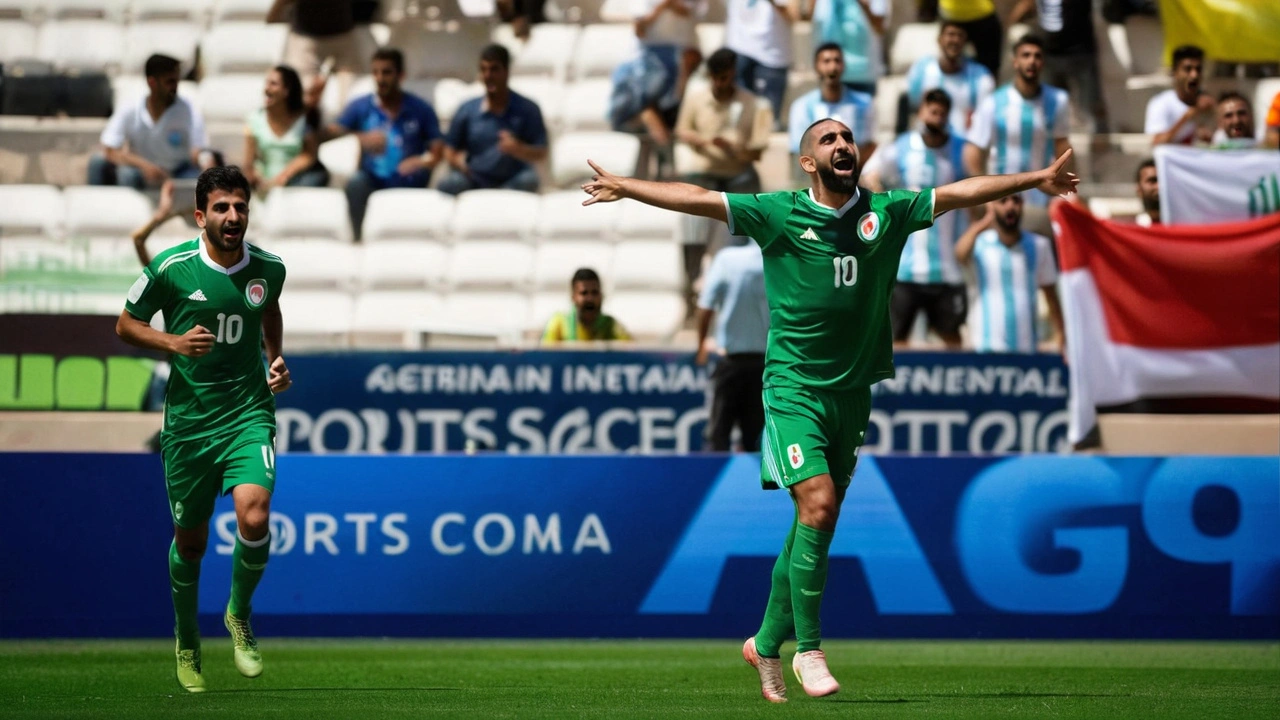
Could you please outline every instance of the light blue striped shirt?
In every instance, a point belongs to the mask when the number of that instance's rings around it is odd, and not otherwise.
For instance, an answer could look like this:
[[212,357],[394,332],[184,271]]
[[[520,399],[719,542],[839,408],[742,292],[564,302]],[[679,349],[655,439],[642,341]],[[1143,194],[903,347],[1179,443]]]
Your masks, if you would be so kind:
[[716,254],[706,274],[698,303],[699,308],[716,311],[716,340],[719,347],[728,354],[765,352],[769,326],[769,312],[764,284],[762,251],[756,242],[750,240],[746,245],[725,247]]
[[822,99],[821,89],[815,89],[793,101],[790,108],[788,128],[791,152],[798,155],[803,132],[814,122],[828,118],[840,120],[851,129],[855,143],[859,145],[874,141],[876,125],[874,98],[868,94],[844,88],[844,94],[838,103],[829,103]]
[[986,67],[970,59],[964,59],[959,72],[950,74],[943,72],[936,57],[925,57],[916,61],[909,70],[907,77],[907,92],[910,105],[914,109],[921,105],[924,93],[939,87],[948,94],[952,102],[949,120],[954,131],[961,135],[967,135],[973,114],[981,100],[991,95],[995,89],[994,80]]
[[[1024,98],[1012,84],[1006,84],[980,102],[973,118],[967,140],[982,149],[989,150],[988,173],[999,174],[1034,171],[1047,167],[1055,158],[1055,140],[1069,137],[1069,98],[1064,89],[1042,84],[1040,94],[1030,99]],[[1024,192],[1024,199],[1029,204],[1043,207],[1048,205],[1048,196],[1036,190]]]
[[[937,148],[928,147],[919,131],[900,134],[892,144],[879,148],[868,163],[867,171],[877,168],[885,189],[901,188],[916,191],[941,186],[966,177],[962,160],[963,139],[952,135],[945,144]],[[938,215],[933,225],[910,235],[904,248],[897,276],[897,281],[927,284],[963,284],[963,276],[955,258],[954,249],[955,242],[968,226],[967,211],[959,210]]]
[[975,350],[981,352],[1007,352],[1034,353],[1037,348],[1037,290],[1056,283],[1057,273],[1050,241],[1043,236],[1023,231],[1018,243],[1010,247],[1001,242],[996,229],[988,229],[976,237],[971,265],[976,279],[972,289],[968,323]]

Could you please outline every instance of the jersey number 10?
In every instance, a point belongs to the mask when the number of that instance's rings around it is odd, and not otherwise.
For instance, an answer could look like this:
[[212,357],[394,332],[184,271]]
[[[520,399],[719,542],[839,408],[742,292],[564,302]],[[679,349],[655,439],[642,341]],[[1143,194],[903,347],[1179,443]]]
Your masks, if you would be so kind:
[[838,256],[833,258],[834,276],[834,287],[838,288],[843,287],[851,287],[855,285],[857,280],[858,268],[857,258],[853,256]]
[[237,343],[241,338],[243,331],[243,318],[237,314],[228,315],[224,313],[217,314],[218,326],[216,336],[216,342],[222,343],[233,344]]

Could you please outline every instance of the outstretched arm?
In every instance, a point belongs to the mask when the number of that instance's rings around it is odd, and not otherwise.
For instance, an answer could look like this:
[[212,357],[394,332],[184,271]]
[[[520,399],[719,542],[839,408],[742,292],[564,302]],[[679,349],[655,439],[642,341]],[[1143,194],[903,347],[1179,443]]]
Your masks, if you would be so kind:
[[969,178],[936,188],[935,193],[935,217],[950,210],[978,205],[1033,188],[1052,196],[1064,195],[1074,191],[1079,182],[1075,174],[1066,172],[1065,167],[1073,152],[1069,148],[1049,167],[1039,171],[1002,175],[988,175]]
[[611,202],[624,198],[629,198],[667,210],[706,217],[727,223],[727,210],[721,194],[695,185],[683,183],[649,181],[616,176],[604,170],[589,159],[588,163],[596,173],[591,180],[580,187],[591,197],[582,202],[584,206],[600,202]]

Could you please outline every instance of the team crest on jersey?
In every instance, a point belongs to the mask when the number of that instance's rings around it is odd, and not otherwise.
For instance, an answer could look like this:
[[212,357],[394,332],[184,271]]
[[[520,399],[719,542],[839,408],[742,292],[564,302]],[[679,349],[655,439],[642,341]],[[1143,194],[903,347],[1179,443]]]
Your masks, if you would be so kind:
[[181,501],[179,501],[174,503],[174,516],[176,520],[181,520],[184,512],[184,507]]
[[858,235],[864,242],[869,243],[873,242],[877,239],[880,232],[880,221],[878,216],[873,212],[868,212],[859,219],[857,227]]
[[792,444],[787,448],[788,457],[790,464],[793,469],[798,469],[804,462],[803,452],[798,444]]
[[256,308],[262,306],[266,299],[268,291],[265,279],[252,279],[246,286],[245,293],[246,299],[250,306]]

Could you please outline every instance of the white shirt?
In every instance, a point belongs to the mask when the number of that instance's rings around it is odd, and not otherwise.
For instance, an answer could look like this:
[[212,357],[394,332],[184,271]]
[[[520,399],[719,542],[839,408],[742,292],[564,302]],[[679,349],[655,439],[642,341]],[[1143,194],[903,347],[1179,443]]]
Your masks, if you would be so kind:
[[[771,0],[726,0],[725,46],[739,54],[752,59],[763,65],[773,68],[785,68],[790,66],[792,54],[791,45],[791,27]],[[784,9],[786,3],[779,3]]]
[[[1146,110],[1144,128],[1144,134],[1151,135],[1166,132],[1186,113],[1189,107],[1179,99],[1175,90],[1169,89],[1156,95],[1149,100]],[[1194,138],[1196,129],[1196,122],[1188,122],[1172,137],[1171,142],[1181,144],[1190,144]]]
[[835,103],[828,103],[823,98],[819,87],[794,100],[789,111],[789,124],[788,129],[791,153],[798,155],[803,132],[813,123],[821,119],[832,118],[838,119],[851,129],[855,144],[862,145],[875,141],[876,121],[874,99],[871,95],[851,90],[846,87],[840,100]]
[[120,149],[127,143],[130,151],[167,170],[171,170],[191,160],[192,150],[210,146],[202,115],[181,95],[155,122],[146,106],[147,95],[116,110],[109,120],[100,137],[100,142],[109,148]]
[[972,117],[979,103],[994,92],[995,87],[993,78],[987,68],[967,57],[956,74],[943,73],[936,56],[918,59],[910,69],[907,76],[907,91],[911,108],[917,108],[921,105],[924,94],[935,88],[941,88],[948,94],[952,102],[949,120],[954,132],[964,135],[968,134]]
[[[640,44],[652,46],[659,45],[673,45],[681,48],[698,47],[696,24],[706,11],[706,0],[687,0],[685,4],[692,10],[688,16],[682,17],[670,10],[663,11],[646,29],[644,37],[638,39]],[[648,16],[664,0],[632,0],[632,16],[637,20]]]
[[[1056,159],[1055,140],[1069,137],[1069,99],[1065,90],[1042,83],[1040,94],[1033,98],[1024,98],[1011,83],[999,88],[991,95],[979,102],[966,139],[981,149],[989,150],[988,173],[1001,174],[1033,171],[1047,167]],[[1034,190],[1022,194],[1026,203],[1042,207],[1047,206],[1049,196]]]
[[975,350],[979,352],[1010,352],[1031,353],[1037,350],[1037,290],[1055,284],[1057,276],[1050,240],[1042,236],[1023,231],[1019,242],[1010,248],[1001,242],[995,228],[980,233],[976,239],[971,264],[975,279],[971,289],[971,300],[968,321]]

